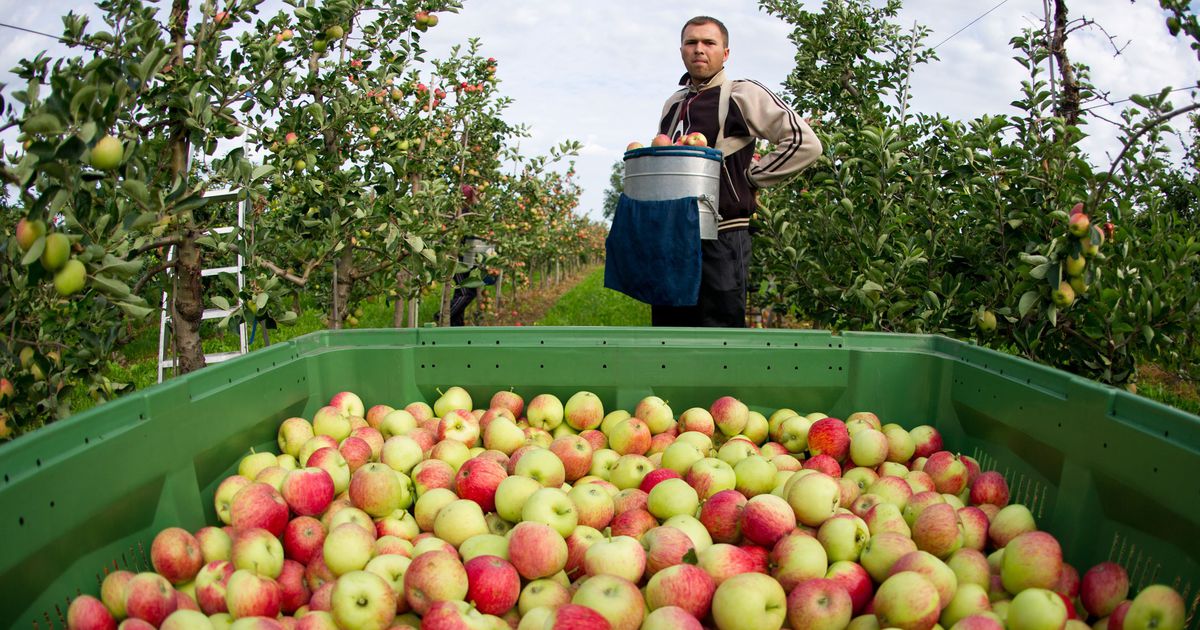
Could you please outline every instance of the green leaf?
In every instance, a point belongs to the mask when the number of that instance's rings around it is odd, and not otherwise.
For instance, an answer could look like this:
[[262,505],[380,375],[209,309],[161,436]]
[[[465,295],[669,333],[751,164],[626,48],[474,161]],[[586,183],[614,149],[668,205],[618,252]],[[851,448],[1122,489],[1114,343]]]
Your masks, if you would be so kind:
[[258,180],[274,171],[274,166],[267,164],[263,164],[255,168],[252,173],[250,178],[252,182]]
[[39,237],[25,254],[21,260],[21,264],[27,266],[38,260],[44,251],[45,245],[45,235]]
[[1047,318],[1051,325],[1057,327],[1057,313],[1058,309],[1056,304],[1051,303],[1047,308],[1046,312]]
[[259,311],[265,308],[269,300],[269,295],[266,293],[259,293],[255,296],[254,301],[255,305]]
[[144,319],[152,313],[153,313],[155,309],[121,301],[123,302],[116,302],[118,307],[129,316],[139,320]]
[[62,121],[56,115],[48,113],[41,113],[33,116],[25,120],[21,127],[22,131],[29,134],[55,134],[62,133],[63,129]]
[[121,185],[124,192],[140,204],[145,205],[149,203],[150,196],[148,188],[142,181],[135,179],[124,179]]
[[1147,344],[1151,344],[1156,332],[1148,325],[1143,325],[1142,332]]
[[1039,292],[1032,290],[1024,293],[1019,300],[1018,311],[1019,315],[1023,317],[1028,313],[1037,302],[1040,296]]
[[118,280],[113,279],[99,274],[95,274],[92,279],[95,286],[103,292],[118,298],[122,298],[131,295],[131,291],[128,285]]
[[1035,279],[1040,280],[1046,278],[1048,272],[1049,272],[1051,264],[1049,262],[1040,264],[1030,271],[1030,276]]
[[211,299],[212,303],[218,308],[224,310],[230,310],[231,306],[227,298],[223,296],[213,296]]

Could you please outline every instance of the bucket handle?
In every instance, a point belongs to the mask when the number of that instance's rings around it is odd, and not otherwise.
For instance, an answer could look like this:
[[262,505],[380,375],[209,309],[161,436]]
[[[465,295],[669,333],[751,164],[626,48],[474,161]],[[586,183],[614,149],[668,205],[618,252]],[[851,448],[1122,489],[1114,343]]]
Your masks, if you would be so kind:
[[698,203],[702,203],[708,206],[713,213],[717,221],[720,222],[722,218],[717,207],[717,203],[715,198],[705,193],[703,193],[698,196]]

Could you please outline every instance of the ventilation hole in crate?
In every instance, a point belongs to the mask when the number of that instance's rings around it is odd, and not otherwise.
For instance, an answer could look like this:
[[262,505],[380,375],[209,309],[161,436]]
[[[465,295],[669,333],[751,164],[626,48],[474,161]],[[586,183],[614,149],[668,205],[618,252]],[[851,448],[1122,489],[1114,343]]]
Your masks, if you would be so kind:
[[18,520],[19,526],[23,526],[25,522],[24,518],[20,516]]
[[794,365],[794,370],[797,371],[799,370],[799,366],[797,364],[795,367]]
[[602,369],[607,369],[607,364],[602,364]]
[[765,368],[769,371],[773,368],[769,365]]
[[727,370],[728,369],[728,365],[723,365],[723,369]]
[[423,370],[426,367],[425,364],[421,364],[420,366]]
[[42,465],[41,459],[40,458],[36,458],[35,461],[36,466],[39,467]]
[[769,342],[766,342],[766,346],[769,347],[771,346],[771,342],[767,341]]
[[543,369],[545,368],[544,364],[540,364],[539,367]]
[[1158,467],[1153,467],[1153,473],[1158,473]]
[[431,340],[430,345],[435,346],[436,346],[437,341],[432,341]]
[[5,483],[9,483],[10,479],[9,475],[7,473],[4,475],[4,479]]
[[661,369],[665,369],[667,368],[666,364],[661,364]]
[[544,345],[544,340],[540,340],[539,343],[540,345]]
[[56,507],[56,502],[52,500],[49,504],[49,507],[52,508]]
[[470,364],[466,364],[466,368],[469,369],[471,369],[472,365]]
[[467,345],[471,345],[472,343],[472,341],[471,340],[467,340],[466,343]]
[[607,345],[607,340],[602,340],[602,345]]
[[500,364],[495,364],[495,368],[498,369],[500,368]]
[[723,342],[722,346],[727,346],[728,344],[727,340],[726,342]]
[[798,342],[794,342],[794,347],[799,347],[799,346]]
[[667,341],[663,340],[661,342],[660,340],[660,345],[661,345],[665,346]]
[[85,445],[90,443],[90,441],[88,437],[85,437],[84,440]]
[[501,341],[497,339],[495,342],[496,345],[500,345],[501,343]]
[[430,367],[432,369],[436,368],[436,364],[432,364],[431,362]]
[[1062,428],[1062,422],[1058,422],[1057,424],[1058,428]]
[[1107,442],[1103,442],[1105,443],[1102,443],[1102,447],[1106,449],[1108,445],[1107,446]]
[[1164,438],[1169,437],[1169,431],[1165,430],[1164,431]]
[[843,371],[843,367],[842,366],[838,366],[837,369],[839,371]]

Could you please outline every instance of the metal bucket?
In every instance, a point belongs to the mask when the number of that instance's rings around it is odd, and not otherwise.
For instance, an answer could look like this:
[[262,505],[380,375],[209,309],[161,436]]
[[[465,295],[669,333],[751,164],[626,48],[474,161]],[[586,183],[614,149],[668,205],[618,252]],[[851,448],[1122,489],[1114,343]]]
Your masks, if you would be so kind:
[[477,237],[470,237],[465,240],[460,256],[460,261],[468,265],[475,265],[480,263],[489,256],[494,255],[495,249],[493,244]]
[[720,173],[722,162],[722,153],[714,148],[672,145],[670,146],[648,147],[627,151],[624,156],[625,173],[623,184],[623,193],[632,199],[644,201],[661,201],[697,196],[701,240],[716,240],[717,234]]

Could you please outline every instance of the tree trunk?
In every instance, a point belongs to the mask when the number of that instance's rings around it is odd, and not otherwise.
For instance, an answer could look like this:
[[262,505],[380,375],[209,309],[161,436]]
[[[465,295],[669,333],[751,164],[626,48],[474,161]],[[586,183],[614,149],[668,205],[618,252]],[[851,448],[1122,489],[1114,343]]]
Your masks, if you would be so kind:
[[347,244],[335,261],[335,270],[332,300],[332,307],[330,315],[330,329],[340,329],[345,318],[349,298],[353,283],[354,262],[353,257],[353,246]]
[[392,327],[397,328],[404,328],[405,304],[407,300],[403,297],[406,293],[403,280],[405,273],[402,269],[396,272],[395,281],[395,285],[398,293],[394,307]]
[[1067,36],[1066,32],[1068,22],[1066,0],[1055,0],[1054,31],[1051,43],[1051,51],[1057,63],[1061,77],[1062,91],[1061,97],[1055,104],[1056,114],[1064,119],[1068,126],[1076,125],[1080,114],[1080,89],[1076,79],[1074,71],[1065,48]]
[[188,230],[177,250],[177,257],[175,269],[175,284],[171,304],[171,314],[177,354],[177,374],[184,374],[203,368],[206,364],[200,336],[200,327],[204,310],[202,285],[200,248],[196,245],[194,232]]

